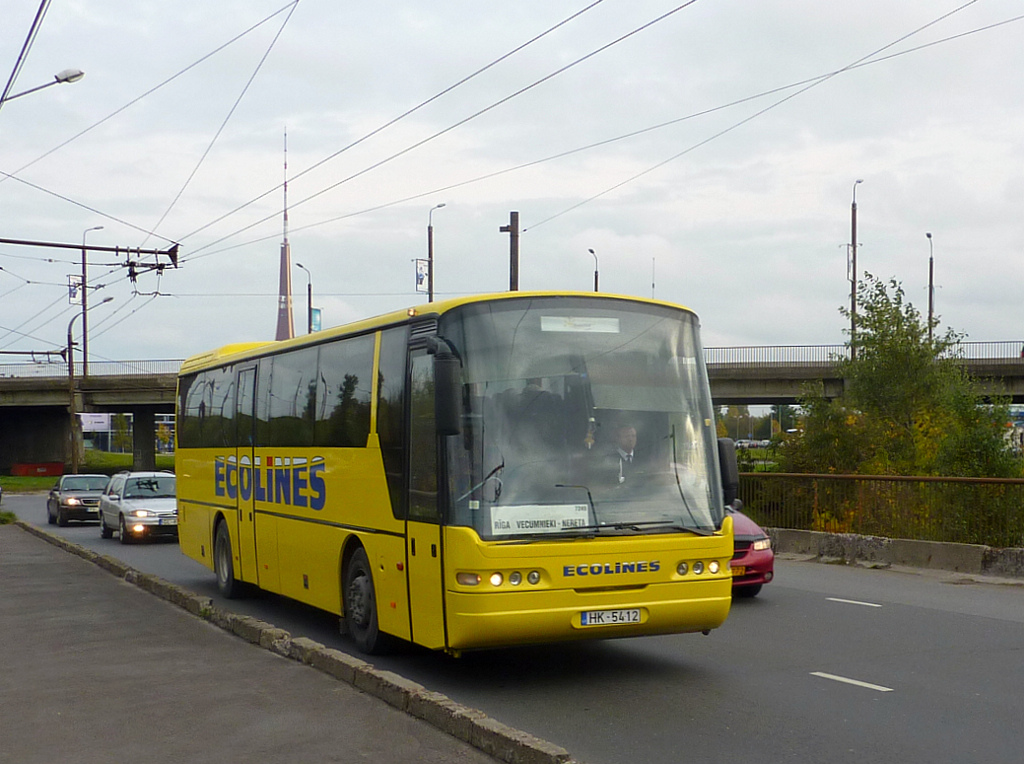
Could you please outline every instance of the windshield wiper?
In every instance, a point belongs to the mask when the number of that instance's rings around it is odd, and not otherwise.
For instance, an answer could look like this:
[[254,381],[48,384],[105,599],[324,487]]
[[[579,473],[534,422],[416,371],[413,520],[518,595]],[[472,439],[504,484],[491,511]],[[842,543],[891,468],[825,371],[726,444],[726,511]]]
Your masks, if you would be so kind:
[[[592,497],[591,491],[586,485],[578,484],[555,484],[554,487],[559,488],[571,488],[582,489],[586,492],[592,514],[594,518],[595,522],[600,522],[597,516],[596,506]],[[597,526],[585,526],[588,527],[599,527]]]
[[[478,483],[472,487],[462,495],[455,501],[461,501],[473,494],[505,468],[504,459],[502,462],[495,467]],[[499,478],[495,493],[495,503],[500,496],[501,492],[501,482]]]

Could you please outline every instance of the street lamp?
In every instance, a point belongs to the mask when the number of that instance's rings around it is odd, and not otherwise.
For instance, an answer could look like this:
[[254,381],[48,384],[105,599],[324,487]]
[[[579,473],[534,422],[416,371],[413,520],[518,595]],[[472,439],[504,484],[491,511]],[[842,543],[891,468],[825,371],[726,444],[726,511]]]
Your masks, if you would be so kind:
[[307,313],[308,333],[312,333],[313,306],[312,305],[312,291],[311,274],[309,270],[299,263],[295,263],[296,267],[306,272],[308,281],[307,290]]
[[[74,315],[69,322],[67,332],[67,357],[69,388],[69,405],[71,456],[72,473],[77,473],[79,467],[78,428],[75,394],[75,386],[72,327],[75,320],[81,315],[85,320],[85,308],[82,313]],[[84,358],[85,360],[84,330],[83,332],[83,379],[85,375]],[[99,304],[104,304],[113,300],[113,297],[107,297]]]
[[933,337],[933,321],[934,299],[933,262],[933,250],[932,233],[926,231],[926,236],[929,242],[929,270],[928,315],[928,336],[929,344],[931,344]]
[[591,248],[587,251],[594,256],[595,263],[594,280],[594,291],[596,294],[599,290],[599,273],[598,258],[593,248]]
[[433,238],[432,215],[433,211],[445,207],[447,203],[440,203],[431,208],[428,214],[428,226],[427,230],[428,238],[428,302],[433,302],[434,288],[433,245]]
[[84,379],[88,374],[88,349],[87,338],[88,334],[87,325],[87,295],[88,291],[87,286],[87,265],[86,234],[91,231],[104,229],[102,225],[84,229],[82,240],[82,270],[81,293],[83,336],[82,342],[83,356],[83,368],[82,375]]
[[83,71],[76,69],[65,69],[56,74],[53,81],[44,84],[16,94],[3,96],[0,100],[0,105],[14,99],[40,90],[58,84],[77,82],[85,76]]
[[856,188],[858,184],[862,183],[864,179],[856,179],[853,185],[853,195],[851,211],[851,307],[850,315],[851,321],[850,341],[851,359],[855,359],[856,355],[855,339],[857,304],[857,286],[858,276],[856,254],[857,256],[857,215]]

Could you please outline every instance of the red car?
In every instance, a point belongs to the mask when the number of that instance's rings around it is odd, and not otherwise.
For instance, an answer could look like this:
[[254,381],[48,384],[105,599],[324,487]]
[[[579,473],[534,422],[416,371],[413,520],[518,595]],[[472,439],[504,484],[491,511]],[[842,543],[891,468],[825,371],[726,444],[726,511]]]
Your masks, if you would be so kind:
[[741,512],[727,507],[727,511],[733,519],[734,531],[734,554],[730,563],[733,576],[733,595],[740,597],[754,597],[759,593],[763,585],[771,581],[774,574],[774,557],[770,539],[763,529]]

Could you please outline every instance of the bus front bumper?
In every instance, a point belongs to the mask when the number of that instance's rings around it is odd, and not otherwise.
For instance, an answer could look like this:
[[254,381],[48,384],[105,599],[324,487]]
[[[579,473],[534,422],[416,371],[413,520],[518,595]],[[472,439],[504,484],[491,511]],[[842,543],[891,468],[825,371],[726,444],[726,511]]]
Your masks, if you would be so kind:
[[447,632],[449,649],[458,650],[574,640],[610,638],[707,631],[721,626],[727,618],[732,600],[732,580],[726,576],[699,582],[654,584],[630,589],[602,590],[549,590],[491,593],[447,592]]

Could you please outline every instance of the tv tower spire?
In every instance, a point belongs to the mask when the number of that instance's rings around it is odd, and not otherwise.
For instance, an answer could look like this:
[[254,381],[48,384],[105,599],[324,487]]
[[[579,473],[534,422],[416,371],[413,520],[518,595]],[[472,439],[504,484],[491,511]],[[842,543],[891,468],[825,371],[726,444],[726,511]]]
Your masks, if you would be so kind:
[[275,340],[282,340],[294,338],[293,308],[291,278],[290,247],[288,240],[288,214],[287,191],[288,176],[287,167],[287,133],[285,129],[284,138],[284,201],[283,240],[280,253],[280,270],[277,326]]

